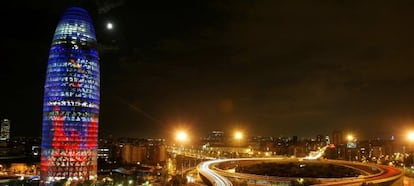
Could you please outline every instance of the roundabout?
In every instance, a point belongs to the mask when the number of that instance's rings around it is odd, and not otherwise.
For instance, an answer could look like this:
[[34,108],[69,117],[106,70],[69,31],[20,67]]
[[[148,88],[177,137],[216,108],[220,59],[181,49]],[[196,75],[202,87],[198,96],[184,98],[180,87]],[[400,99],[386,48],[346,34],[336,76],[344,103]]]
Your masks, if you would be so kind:
[[231,186],[232,185],[319,185],[323,186],[346,185],[370,185],[374,184],[395,186],[402,185],[403,173],[397,168],[383,165],[334,160],[312,160],[292,158],[241,158],[239,159],[227,159],[213,160],[201,163],[197,167],[200,175],[205,183],[209,185]]

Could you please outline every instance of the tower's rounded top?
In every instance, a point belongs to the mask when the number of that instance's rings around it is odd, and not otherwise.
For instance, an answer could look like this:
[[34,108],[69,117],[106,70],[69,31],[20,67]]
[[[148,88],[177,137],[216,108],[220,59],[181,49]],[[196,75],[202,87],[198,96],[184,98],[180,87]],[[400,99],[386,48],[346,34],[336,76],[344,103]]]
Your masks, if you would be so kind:
[[58,40],[65,39],[69,37],[84,37],[83,41],[86,40],[96,42],[95,31],[93,26],[91,17],[89,15],[88,11],[83,8],[74,6],[75,7],[70,7],[66,9],[66,10],[62,16],[55,31],[54,40]]
[[61,19],[63,20],[68,19],[78,19],[86,21],[90,23],[91,23],[91,19],[88,13],[84,8],[78,7],[69,7],[71,8],[67,8],[63,15]]

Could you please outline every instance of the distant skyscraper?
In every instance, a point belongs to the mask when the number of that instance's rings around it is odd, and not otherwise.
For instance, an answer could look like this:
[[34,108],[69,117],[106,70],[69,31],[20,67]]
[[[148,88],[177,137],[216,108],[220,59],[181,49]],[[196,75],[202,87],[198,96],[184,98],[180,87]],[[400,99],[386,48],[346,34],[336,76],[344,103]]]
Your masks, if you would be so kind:
[[331,141],[329,136],[325,136],[325,141],[327,145],[331,144]]
[[61,18],[57,26],[50,49],[44,93],[42,138],[41,151],[41,183],[47,183],[62,179],[77,180],[92,180],[96,179],[97,173],[97,151],[100,84],[99,61],[95,33],[90,16],[85,9],[77,7],[72,7],[67,9]]
[[334,132],[333,130],[332,136],[332,140],[331,142],[336,145],[340,145],[343,144],[344,139],[343,138],[343,132],[339,130],[335,130]]
[[6,119],[3,119],[1,122],[0,129],[0,141],[6,141],[10,139],[10,120]]

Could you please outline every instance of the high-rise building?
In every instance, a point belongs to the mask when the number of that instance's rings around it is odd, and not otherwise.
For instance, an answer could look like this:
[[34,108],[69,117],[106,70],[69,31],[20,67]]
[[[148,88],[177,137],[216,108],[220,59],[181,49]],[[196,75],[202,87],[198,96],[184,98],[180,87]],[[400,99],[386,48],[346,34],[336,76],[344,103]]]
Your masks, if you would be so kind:
[[6,119],[4,119],[1,121],[0,128],[0,141],[6,141],[10,139],[10,120]]
[[208,136],[203,138],[203,142],[204,144],[208,144],[210,146],[224,146],[225,142],[225,136],[223,131],[211,131]]
[[95,180],[97,175],[97,152],[100,84],[99,61],[95,33],[90,16],[85,9],[78,7],[72,7],[67,9],[61,18],[56,28],[50,50],[48,62],[44,93],[43,114],[42,142],[41,147],[41,169],[40,174],[42,183],[53,182],[62,179],[75,180]]
[[339,145],[343,144],[344,142],[343,132],[339,130],[334,130],[336,131],[333,131],[332,135],[332,139],[331,143],[335,144],[336,146]]

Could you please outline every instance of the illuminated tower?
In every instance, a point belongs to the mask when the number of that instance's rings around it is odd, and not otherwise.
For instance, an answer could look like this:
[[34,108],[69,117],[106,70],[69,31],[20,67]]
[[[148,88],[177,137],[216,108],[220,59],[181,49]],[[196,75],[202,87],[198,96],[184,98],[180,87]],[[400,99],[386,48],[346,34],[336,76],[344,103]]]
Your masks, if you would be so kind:
[[78,7],[72,7],[67,9],[61,18],[57,26],[50,49],[44,93],[42,138],[41,153],[41,170],[40,174],[42,183],[46,183],[56,181],[62,179],[75,180],[95,180],[97,175],[97,147],[99,108],[100,87],[99,60],[95,35],[91,19],[86,10]]

